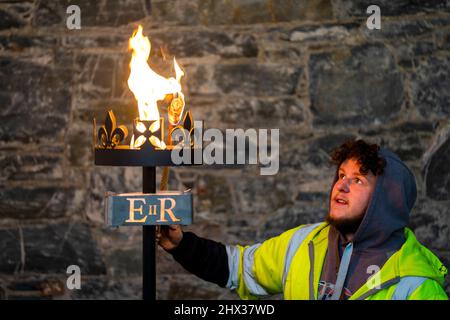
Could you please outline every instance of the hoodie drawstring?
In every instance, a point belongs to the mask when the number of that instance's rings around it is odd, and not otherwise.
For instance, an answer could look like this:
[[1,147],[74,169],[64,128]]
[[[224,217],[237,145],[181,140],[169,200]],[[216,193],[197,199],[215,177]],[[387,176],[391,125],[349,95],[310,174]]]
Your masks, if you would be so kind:
[[345,247],[340,264],[336,282],[331,300],[339,300],[339,299],[341,295],[346,276],[347,276],[348,269],[350,262],[353,249],[353,245],[354,244],[350,243]]

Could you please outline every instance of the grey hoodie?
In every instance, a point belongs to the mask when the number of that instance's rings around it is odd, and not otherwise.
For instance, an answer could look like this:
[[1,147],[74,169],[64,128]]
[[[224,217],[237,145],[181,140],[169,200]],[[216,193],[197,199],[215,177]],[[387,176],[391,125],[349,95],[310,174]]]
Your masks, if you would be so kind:
[[[353,245],[350,261],[342,292],[341,299],[347,299],[363,285],[373,273],[379,270],[393,253],[400,249],[405,240],[402,230],[409,224],[409,214],[415,202],[417,193],[414,175],[404,163],[394,153],[382,148],[379,153],[386,159],[386,166],[382,175],[378,176],[375,189],[364,217],[354,236]],[[344,238],[336,228],[331,226],[329,236],[329,243],[319,285],[319,299],[329,299],[333,293],[343,251],[347,244]],[[338,169],[333,182],[333,186],[338,178]]]

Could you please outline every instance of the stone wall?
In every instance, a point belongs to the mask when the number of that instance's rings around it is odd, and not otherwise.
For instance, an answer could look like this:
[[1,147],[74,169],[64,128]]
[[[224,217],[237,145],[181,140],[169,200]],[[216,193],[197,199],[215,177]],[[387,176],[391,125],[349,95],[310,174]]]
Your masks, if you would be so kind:
[[[139,298],[141,294],[141,228],[108,229],[103,222],[103,196],[106,191],[127,192],[141,191],[141,168],[94,167],[92,148],[92,117],[103,121],[106,110],[113,109],[120,121],[129,124],[137,114],[136,103],[126,84],[130,54],[127,50],[127,40],[140,22],[152,42],[152,64],[158,72],[168,73],[173,54],[186,71],[183,89],[195,119],[203,119],[209,128],[279,128],[281,145],[280,170],[276,176],[261,176],[257,167],[221,169],[205,167],[171,170],[170,185],[172,189],[194,188],[195,224],[186,229],[225,243],[251,244],[302,223],[316,222],[324,217],[333,169],[328,164],[328,152],[347,138],[362,137],[394,150],[414,171],[418,185],[418,199],[411,217],[411,226],[420,241],[434,251],[446,265],[450,267],[450,9],[447,1],[243,0],[174,0],[30,1],[1,1],[0,6],[0,291],[2,298],[39,297],[41,288],[54,280],[65,288],[66,268],[73,264],[80,265],[82,276],[81,290],[64,290],[53,297],[80,299]],[[159,248],[157,258],[158,299],[235,299],[236,295],[188,274]],[[66,28],[66,7],[76,3],[81,9],[81,31]],[[366,8],[371,4],[379,4],[382,16],[381,30],[368,30]]]

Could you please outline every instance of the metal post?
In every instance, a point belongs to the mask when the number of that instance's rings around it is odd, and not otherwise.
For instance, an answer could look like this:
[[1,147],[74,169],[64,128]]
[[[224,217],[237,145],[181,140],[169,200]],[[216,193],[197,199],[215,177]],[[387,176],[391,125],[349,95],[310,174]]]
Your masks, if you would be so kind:
[[[155,233],[155,225],[149,225],[147,226],[143,226],[143,300],[156,300],[156,268]],[[143,193],[156,193],[156,167],[143,167]]]

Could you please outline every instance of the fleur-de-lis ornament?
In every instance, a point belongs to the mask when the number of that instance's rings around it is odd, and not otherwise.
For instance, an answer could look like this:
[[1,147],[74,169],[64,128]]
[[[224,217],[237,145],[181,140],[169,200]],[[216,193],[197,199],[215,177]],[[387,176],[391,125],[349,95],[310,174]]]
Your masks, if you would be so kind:
[[[173,136],[173,134],[181,132],[181,136],[183,137],[182,144],[186,147],[190,146],[190,147],[194,146],[196,132],[194,127],[194,123],[191,111],[187,111],[189,112],[186,112],[182,122],[182,124],[178,124],[177,126],[174,126],[170,132],[170,135]],[[186,135],[188,134],[189,136]]]
[[128,133],[127,129],[124,125],[116,126],[116,119],[112,110],[107,112],[105,121],[105,125],[100,128],[98,132],[98,138],[100,145],[104,148],[115,148],[121,141],[125,139]]

